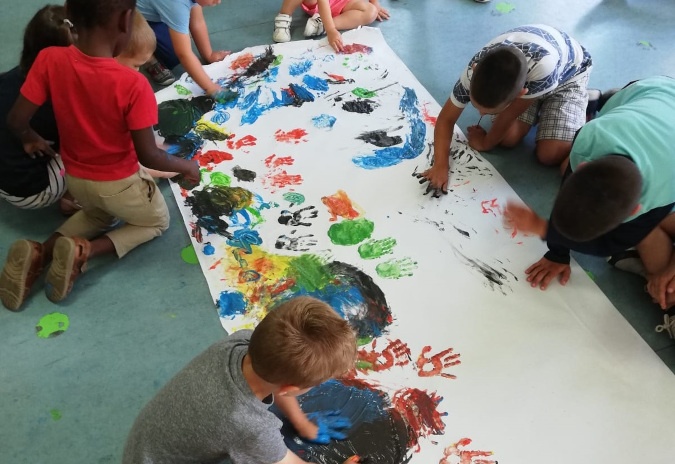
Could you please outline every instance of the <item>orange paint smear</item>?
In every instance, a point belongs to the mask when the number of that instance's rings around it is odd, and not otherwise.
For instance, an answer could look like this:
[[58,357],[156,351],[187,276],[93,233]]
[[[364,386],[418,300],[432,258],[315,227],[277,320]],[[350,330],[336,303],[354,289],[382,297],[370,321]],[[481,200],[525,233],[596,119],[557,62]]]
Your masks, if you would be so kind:
[[335,194],[330,196],[321,197],[321,200],[328,209],[331,216],[330,221],[336,221],[338,216],[347,219],[354,219],[360,216],[362,214],[354,208],[351,200],[344,191],[340,190]]
[[250,53],[246,53],[236,58],[230,65],[230,69],[235,70],[241,69],[248,68],[253,61],[255,57]]

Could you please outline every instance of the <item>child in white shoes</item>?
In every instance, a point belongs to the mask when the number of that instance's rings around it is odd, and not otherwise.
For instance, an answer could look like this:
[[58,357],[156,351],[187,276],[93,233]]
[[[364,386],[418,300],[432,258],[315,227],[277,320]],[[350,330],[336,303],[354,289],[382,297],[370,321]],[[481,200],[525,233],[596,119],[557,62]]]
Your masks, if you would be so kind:
[[305,37],[315,37],[326,33],[329,43],[335,51],[342,52],[344,48],[339,30],[346,30],[370,24],[376,20],[380,21],[389,19],[389,12],[380,5],[378,0],[283,0],[280,12],[275,18],[275,27],[272,39],[276,42],[287,42],[291,40],[290,27],[292,19],[291,14],[301,5],[304,11],[311,16],[306,25],[304,33]]

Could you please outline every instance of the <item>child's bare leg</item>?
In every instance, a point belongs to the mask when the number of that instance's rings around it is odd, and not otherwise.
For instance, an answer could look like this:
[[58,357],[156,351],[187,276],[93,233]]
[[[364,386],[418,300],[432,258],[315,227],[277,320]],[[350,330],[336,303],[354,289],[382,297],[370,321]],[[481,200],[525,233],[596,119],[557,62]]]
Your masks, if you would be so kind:
[[518,145],[531,129],[531,125],[519,120],[515,120],[507,130],[501,142],[500,141],[500,146],[507,148],[513,148]]
[[566,141],[550,139],[544,139],[538,141],[536,144],[536,156],[541,163],[545,165],[559,165],[569,156],[572,145],[572,141]]
[[346,30],[373,23],[377,18],[378,11],[376,7],[368,1],[362,0],[352,0],[346,4],[340,15],[333,18],[336,29],[341,30]]
[[[283,0],[283,2],[279,13],[282,14],[292,15],[295,10],[303,3],[303,0]],[[305,0],[304,3],[308,6],[312,6],[316,4],[318,0]]]
[[673,253],[673,236],[670,236],[667,231],[670,224],[663,224],[671,221],[675,227],[675,215],[671,214],[639,243],[636,248],[648,274],[655,274],[660,272],[668,266],[671,260]]

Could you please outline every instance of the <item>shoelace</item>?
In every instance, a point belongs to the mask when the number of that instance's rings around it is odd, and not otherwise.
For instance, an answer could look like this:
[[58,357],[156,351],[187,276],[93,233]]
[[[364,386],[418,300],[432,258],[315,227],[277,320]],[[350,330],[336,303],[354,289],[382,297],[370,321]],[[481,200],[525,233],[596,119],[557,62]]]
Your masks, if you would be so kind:
[[670,338],[675,338],[674,334],[675,326],[675,318],[671,318],[668,314],[664,314],[664,325],[656,325],[655,331],[659,333],[665,330],[669,333]]

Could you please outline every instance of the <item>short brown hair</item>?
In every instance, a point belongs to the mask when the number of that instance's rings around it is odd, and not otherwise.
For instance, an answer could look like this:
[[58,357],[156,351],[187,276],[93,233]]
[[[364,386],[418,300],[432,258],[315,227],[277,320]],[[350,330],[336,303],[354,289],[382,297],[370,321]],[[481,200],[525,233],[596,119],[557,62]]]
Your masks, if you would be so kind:
[[66,20],[66,11],[64,7],[59,5],[47,5],[40,9],[27,24],[24,34],[23,45],[19,66],[22,72],[27,74],[41,50],[50,46],[67,46],[73,43],[70,24]]
[[496,108],[515,99],[524,88],[528,69],[527,61],[523,52],[515,47],[504,45],[499,45],[486,53],[478,61],[471,78],[470,87],[470,94],[476,103],[486,108]]
[[564,182],[556,198],[551,216],[551,221],[560,234],[569,239],[578,242],[584,242],[595,239],[617,227],[630,216],[639,202],[642,188],[642,176],[636,165],[629,158],[619,155],[608,155],[580,166]]
[[127,46],[118,56],[129,58],[134,58],[143,54],[150,54],[154,52],[156,47],[156,37],[154,32],[140,12],[138,10],[134,10],[132,17],[132,25],[131,34]]
[[302,296],[294,298],[283,303],[271,311],[258,325],[251,336],[248,352],[254,372],[267,382],[277,385],[291,385],[303,388],[313,387],[331,378],[342,375],[354,367],[356,355],[356,342],[354,333],[347,321],[342,318],[327,304],[315,298]]

